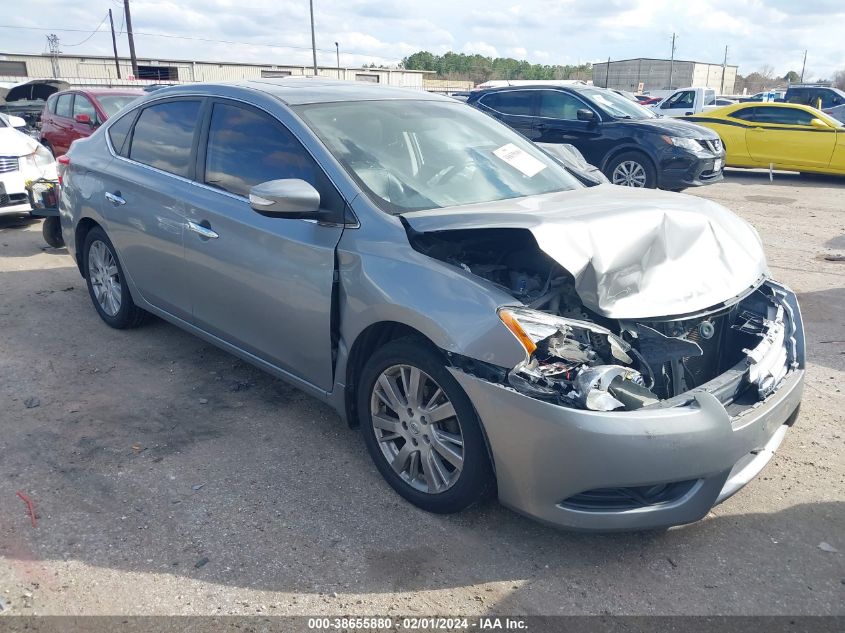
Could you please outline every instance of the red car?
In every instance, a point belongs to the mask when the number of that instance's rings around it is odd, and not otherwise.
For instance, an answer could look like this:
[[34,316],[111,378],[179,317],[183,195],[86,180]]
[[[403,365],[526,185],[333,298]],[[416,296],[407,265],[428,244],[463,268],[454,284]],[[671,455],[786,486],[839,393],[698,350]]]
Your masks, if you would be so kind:
[[142,89],[126,88],[103,88],[101,89],[74,89],[54,93],[48,98],[41,116],[41,141],[56,157],[65,154],[74,140],[91,135],[96,128],[132,101],[146,94]]

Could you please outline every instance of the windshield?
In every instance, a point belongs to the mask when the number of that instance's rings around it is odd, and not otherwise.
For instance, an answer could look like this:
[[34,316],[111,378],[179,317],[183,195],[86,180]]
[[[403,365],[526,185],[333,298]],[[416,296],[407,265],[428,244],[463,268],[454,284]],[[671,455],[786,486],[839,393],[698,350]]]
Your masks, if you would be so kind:
[[579,188],[583,185],[553,159],[511,129],[477,110],[456,102],[394,100],[301,105],[295,109],[375,203],[386,212],[395,213],[501,200]]
[[655,118],[657,115],[649,109],[641,106],[636,102],[626,98],[612,91],[603,89],[591,88],[579,90],[578,94],[590,100],[599,107],[615,118],[630,119],[642,119]]
[[123,107],[139,98],[139,95],[101,95],[96,98],[109,119],[123,108]]

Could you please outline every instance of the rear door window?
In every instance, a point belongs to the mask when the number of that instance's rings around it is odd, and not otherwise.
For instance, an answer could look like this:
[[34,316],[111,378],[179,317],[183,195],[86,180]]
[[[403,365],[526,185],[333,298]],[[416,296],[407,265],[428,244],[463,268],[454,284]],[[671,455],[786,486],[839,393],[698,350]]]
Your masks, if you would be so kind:
[[580,100],[571,94],[563,91],[553,90],[539,90],[540,98],[538,115],[542,117],[574,121],[577,120],[577,111],[586,107]]
[[289,130],[273,117],[250,107],[216,101],[213,106],[209,128],[205,162],[204,183],[213,187],[248,198],[250,188],[262,182],[280,179],[302,179],[315,187],[320,194],[321,208],[341,212],[344,207],[343,199],[309,153]]
[[532,111],[533,91],[516,91],[505,91],[488,94],[481,98],[481,103],[486,106],[496,111],[504,114],[528,116],[532,115]]
[[142,110],[135,125],[128,158],[179,176],[192,177],[192,151],[194,135],[197,125],[201,102],[197,100],[177,100],[148,106]]
[[71,118],[73,94],[63,94],[58,97],[56,104],[55,114],[60,117]]
[[85,96],[77,94],[75,97],[73,107],[73,118],[75,119],[77,115],[82,114],[88,115],[89,119],[93,122],[96,122],[97,118],[96,111],[90,100]]

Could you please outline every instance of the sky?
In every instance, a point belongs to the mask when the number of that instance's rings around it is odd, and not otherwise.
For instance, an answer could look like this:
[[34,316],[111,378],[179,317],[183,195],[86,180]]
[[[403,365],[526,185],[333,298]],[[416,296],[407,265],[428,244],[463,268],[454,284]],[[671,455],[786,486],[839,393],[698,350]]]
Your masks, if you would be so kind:
[[[727,44],[729,64],[738,65],[743,76],[769,66],[778,77],[793,69],[800,74],[804,49],[808,49],[806,79],[830,78],[836,70],[845,69],[845,5],[841,0],[697,0],[690,2],[659,0],[425,0],[314,0],[318,64],[334,66],[337,41],[343,67],[371,63],[393,65],[412,52],[427,50],[439,54],[450,51],[517,58],[543,64],[571,64],[638,57],[669,58],[672,32],[677,34],[675,58],[721,64]],[[309,9],[308,0],[130,0],[138,57],[291,64],[311,64]],[[67,54],[112,54],[107,19],[101,23],[109,8],[113,10],[116,30],[123,30],[122,0],[27,0],[24,10],[1,12],[0,53],[43,53],[46,49],[46,34],[52,30],[59,36],[61,51]],[[129,55],[125,34],[118,40],[119,54]]]

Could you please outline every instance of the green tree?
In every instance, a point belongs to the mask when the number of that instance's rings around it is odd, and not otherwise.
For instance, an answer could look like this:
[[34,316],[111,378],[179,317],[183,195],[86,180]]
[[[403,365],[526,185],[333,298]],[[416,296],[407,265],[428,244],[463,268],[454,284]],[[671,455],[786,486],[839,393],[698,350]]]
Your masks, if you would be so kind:
[[800,77],[797,72],[791,70],[787,72],[783,79],[790,83],[794,83],[800,81]]
[[421,51],[404,58],[399,66],[409,70],[424,70],[435,71],[439,78],[471,80],[476,83],[482,83],[491,79],[518,79],[531,80],[576,79],[586,80],[592,78],[592,68],[590,64],[572,65],[553,65],[533,64],[525,60],[519,60],[512,58],[492,58],[477,54],[457,53],[450,51],[442,55],[435,55],[427,51]]

